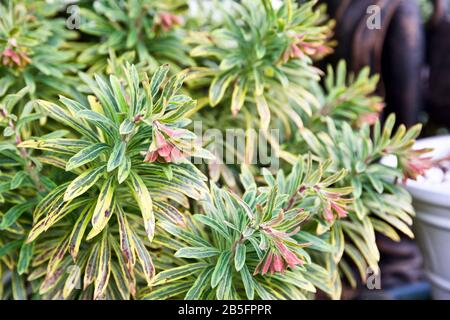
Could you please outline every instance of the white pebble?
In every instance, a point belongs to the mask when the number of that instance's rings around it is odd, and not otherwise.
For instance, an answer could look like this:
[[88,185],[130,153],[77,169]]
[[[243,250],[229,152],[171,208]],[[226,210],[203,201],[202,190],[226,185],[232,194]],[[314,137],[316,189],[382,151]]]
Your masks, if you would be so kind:
[[446,182],[450,183],[450,171],[449,169],[446,173],[444,178],[445,182]]
[[426,177],[427,183],[436,184],[442,183],[444,180],[444,172],[439,168],[433,167],[428,170],[427,170],[425,175]]
[[422,183],[420,184],[425,183],[427,182],[425,178],[422,176],[417,176],[416,181],[418,183]]

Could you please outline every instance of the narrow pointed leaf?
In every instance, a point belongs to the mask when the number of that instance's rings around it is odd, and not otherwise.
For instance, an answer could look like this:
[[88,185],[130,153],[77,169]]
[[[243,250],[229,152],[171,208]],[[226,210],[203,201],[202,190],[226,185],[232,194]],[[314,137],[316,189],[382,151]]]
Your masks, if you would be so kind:
[[183,258],[187,258],[200,259],[216,256],[220,254],[220,252],[218,249],[211,247],[189,247],[187,248],[182,248],[178,250],[175,254],[175,257]]
[[90,189],[98,180],[104,172],[105,166],[100,166],[100,167],[89,169],[74,180],[70,183],[66,190],[64,194],[64,201],[68,201],[77,197],[81,195]]
[[108,144],[101,143],[97,143],[83,149],[73,156],[69,160],[66,165],[66,171],[69,171],[79,167],[92,161],[96,159],[101,153],[109,148]]
[[240,271],[245,264],[246,258],[246,248],[245,244],[239,243],[238,243],[236,247],[235,256],[235,267],[237,271]]
[[121,142],[116,143],[110,156],[107,165],[107,171],[110,172],[115,169],[120,165],[123,160],[124,156],[125,156],[126,144],[124,141],[119,141]]
[[219,284],[222,279],[229,268],[229,264],[231,255],[231,251],[224,251],[219,257],[213,272],[211,280],[211,286],[214,288]]
[[127,181],[134,197],[141,211],[142,216],[144,221],[144,226],[148,237],[151,242],[154,236],[155,222],[155,218],[154,216],[152,199],[148,190],[142,179],[138,175],[132,171],[130,177]]
[[114,207],[114,203],[113,199],[115,186],[113,177],[110,177],[103,185],[101,190],[91,219],[92,225],[92,229],[88,235],[87,240],[91,239],[101,232],[104,228],[111,217],[113,212]]
[[152,259],[148,251],[139,237],[134,233],[133,234],[133,241],[135,245],[135,247],[136,253],[142,267],[148,285],[150,285],[155,274],[155,270]]
[[98,264],[99,264],[96,276],[94,286],[94,299],[96,300],[100,298],[106,291],[109,280],[111,268],[110,264],[111,262],[111,249],[108,240],[107,232],[103,233],[103,238],[100,245],[99,253],[99,257]]
[[92,216],[93,210],[87,207],[82,214],[81,214],[76,222],[71,234],[69,238],[69,251],[74,261],[77,257],[80,245],[86,229],[89,223]]

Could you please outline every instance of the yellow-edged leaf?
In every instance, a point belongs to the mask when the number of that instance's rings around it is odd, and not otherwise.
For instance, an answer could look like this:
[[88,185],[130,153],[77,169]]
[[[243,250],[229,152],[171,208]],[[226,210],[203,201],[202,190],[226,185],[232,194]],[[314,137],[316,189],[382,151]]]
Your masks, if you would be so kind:
[[134,172],[132,171],[130,175],[130,179],[127,180],[128,184],[137,203],[141,211],[142,216],[144,221],[144,226],[148,237],[151,242],[154,236],[155,222],[155,218],[154,216],[152,199],[148,190],[142,179]]

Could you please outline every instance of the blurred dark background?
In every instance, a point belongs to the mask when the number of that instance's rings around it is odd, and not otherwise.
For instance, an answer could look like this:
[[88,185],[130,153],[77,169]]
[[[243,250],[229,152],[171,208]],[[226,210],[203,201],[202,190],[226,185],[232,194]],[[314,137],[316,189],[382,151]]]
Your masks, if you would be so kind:
[[[319,4],[326,4],[329,16],[336,20],[335,37],[337,44],[334,53],[318,64],[322,68],[329,64],[336,65],[340,59],[345,59],[351,70],[357,72],[365,66],[370,66],[373,73],[380,73],[381,79],[378,88],[378,94],[384,97],[386,102],[384,116],[394,112],[397,116],[398,122],[410,126],[418,122],[424,123],[423,136],[448,133],[450,125],[450,29],[449,0],[319,0]],[[383,290],[368,290],[361,284],[359,290],[347,290],[343,297],[351,299],[425,299],[430,298],[430,287],[423,274],[421,255],[414,241],[404,238],[398,244],[382,236],[378,236],[378,244],[381,254],[381,286]],[[373,13],[374,5],[380,10],[380,28],[369,28],[367,22]]]
[[[385,115],[395,111],[400,122],[410,126],[418,122],[425,123],[425,135],[446,132],[450,125],[450,35],[449,0],[319,0],[319,3],[327,5],[329,15],[336,20],[335,37],[337,41],[335,53],[320,63],[322,67],[330,63],[334,65],[341,59],[345,59],[352,70],[356,72],[368,64],[373,72],[382,75],[377,93],[386,99]],[[381,25],[379,29],[370,29],[367,23],[373,11],[367,8],[376,5],[380,10]],[[430,12],[423,11],[424,5],[428,5]]]

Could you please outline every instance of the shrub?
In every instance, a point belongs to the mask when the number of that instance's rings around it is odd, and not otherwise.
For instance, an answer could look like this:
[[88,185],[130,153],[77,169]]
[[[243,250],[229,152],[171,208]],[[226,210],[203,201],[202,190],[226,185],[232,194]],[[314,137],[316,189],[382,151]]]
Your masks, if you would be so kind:
[[[378,271],[379,252],[375,240],[376,231],[398,241],[398,231],[413,237],[410,227],[414,213],[410,197],[399,182],[405,177],[414,177],[428,164],[412,148],[421,126],[395,128],[395,117],[390,115],[382,126],[378,117],[383,108],[382,99],[374,94],[378,78],[365,69],[356,75],[347,74],[345,62],[321,72],[313,62],[332,51],[332,23],[314,0],[301,4],[286,0],[277,8],[270,0],[233,2],[224,10],[219,2],[220,20],[187,14],[185,1],[107,1],[81,2],[81,31],[67,31],[61,18],[61,4],[40,11],[39,2],[3,0],[0,30],[0,125],[4,128],[0,147],[0,273],[2,298],[69,299],[312,299],[319,290],[337,300],[341,295],[343,278],[355,287],[357,279],[351,268],[355,265],[364,281],[368,267]],[[191,119],[200,120],[206,129],[235,129],[244,131],[244,148],[196,136]],[[279,170],[255,162],[257,137],[253,130],[259,130],[263,146],[270,147],[280,162]],[[212,156],[219,147],[236,156],[244,163],[225,164]],[[378,161],[389,154],[398,157],[398,168],[388,168]],[[279,139],[270,132],[279,130]]]
[[185,23],[181,15],[189,7],[185,0],[156,1],[152,0],[130,0],[124,1],[100,0],[81,8],[79,17],[85,20],[80,21],[80,31],[90,36],[90,41],[84,43],[81,53],[76,61],[88,65],[91,72],[103,72],[107,66],[107,59],[111,52],[116,56],[119,62],[128,61],[148,65],[153,69],[162,64],[169,63],[175,68],[182,68],[190,65],[192,60],[187,53],[187,47],[182,43],[183,31],[180,26]]

